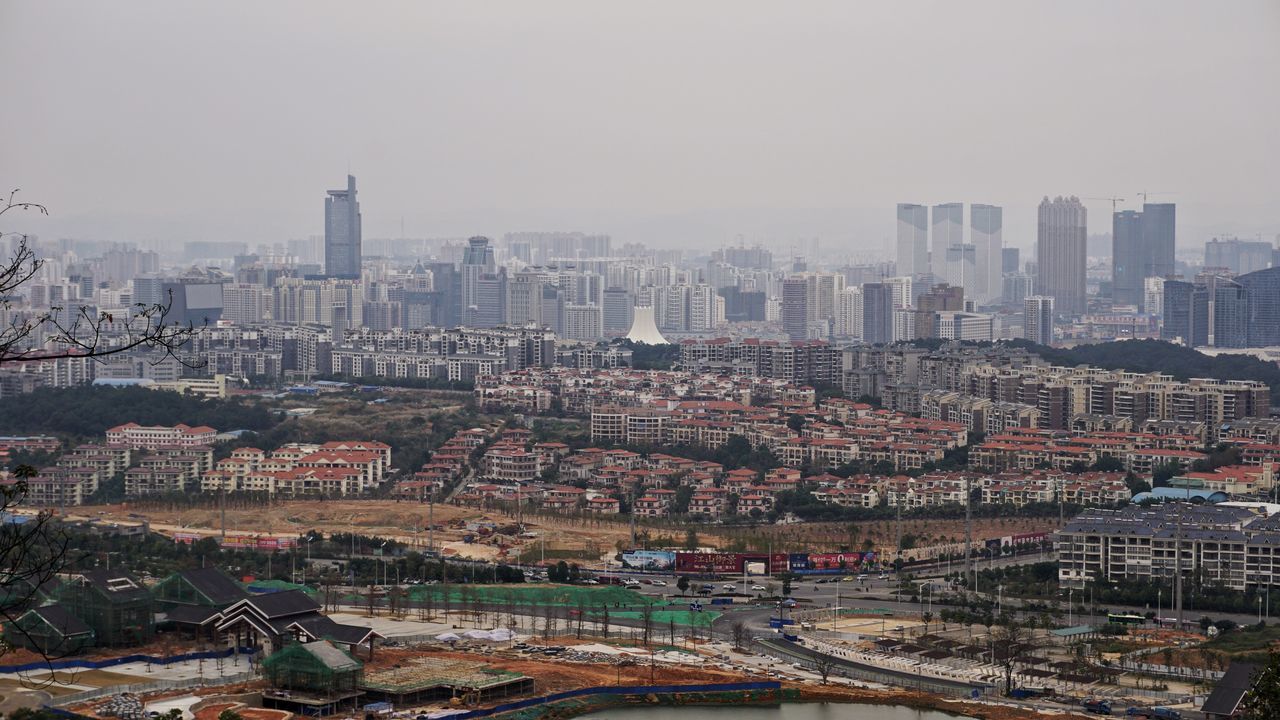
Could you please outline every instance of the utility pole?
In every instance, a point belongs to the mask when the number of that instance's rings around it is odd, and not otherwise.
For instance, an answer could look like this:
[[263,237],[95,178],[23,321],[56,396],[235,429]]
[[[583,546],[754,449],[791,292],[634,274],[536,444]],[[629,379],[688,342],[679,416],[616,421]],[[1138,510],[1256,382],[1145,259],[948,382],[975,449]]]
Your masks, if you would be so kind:
[[432,487],[429,504],[428,533],[428,551],[434,551],[434,505],[436,493],[435,481],[432,481]]
[[226,494],[227,488],[226,486],[227,480],[225,477],[221,479],[220,508],[221,522],[221,539],[225,544],[226,536]]
[[[635,549],[637,545],[636,536],[636,511],[635,513],[636,489],[634,481],[631,486],[629,511],[630,519],[630,538],[631,548]],[[744,571],[745,573],[745,564]]]
[[977,593],[977,570],[972,557],[973,538],[972,533],[972,520],[971,511],[972,497],[970,484],[971,480],[966,476],[965,484],[966,499],[965,503],[966,519],[966,545],[964,553],[965,568],[964,573],[970,577],[973,591]]
[[902,494],[899,493],[896,504],[896,556],[899,561],[902,557],[902,521],[901,517],[902,501]]
[[1175,566],[1174,570],[1175,580],[1175,590],[1176,614],[1178,625],[1177,629],[1181,631],[1184,625],[1183,602],[1183,581],[1181,567],[1182,524],[1183,512],[1183,504],[1179,504],[1176,523],[1175,542]]

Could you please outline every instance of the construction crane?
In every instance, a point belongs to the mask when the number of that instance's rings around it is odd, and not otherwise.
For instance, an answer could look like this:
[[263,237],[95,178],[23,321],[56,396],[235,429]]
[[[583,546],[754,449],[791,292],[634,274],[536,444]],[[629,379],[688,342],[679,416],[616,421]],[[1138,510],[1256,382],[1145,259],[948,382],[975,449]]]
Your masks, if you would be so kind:
[[1143,201],[1143,205],[1147,204],[1147,199],[1149,195],[1164,195],[1177,194],[1172,192],[1147,192],[1142,192],[1136,193],[1141,196]]
[[1088,197],[1083,199],[1096,200],[1100,200],[1109,201],[1112,203],[1113,211],[1113,215],[1115,214],[1118,202],[1122,202],[1126,199],[1117,197]]

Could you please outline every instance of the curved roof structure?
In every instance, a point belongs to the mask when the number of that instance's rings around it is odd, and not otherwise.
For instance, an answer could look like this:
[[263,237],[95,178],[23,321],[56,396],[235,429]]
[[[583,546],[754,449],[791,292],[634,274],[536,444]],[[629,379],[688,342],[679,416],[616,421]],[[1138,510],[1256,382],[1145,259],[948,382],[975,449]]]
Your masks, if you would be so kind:
[[654,310],[653,306],[635,306],[633,322],[626,338],[634,342],[641,342],[652,345],[659,344],[669,344],[668,340],[664,338],[656,326]]
[[1214,504],[1226,501],[1230,498],[1225,492],[1199,489],[1188,489],[1168,487],[1156,487],[1152,491],[1139,493],[1133,496],[1131,502],[1135,504],[1141,503],[1147,500],[1163,501],[1172,500],[1181,500]]

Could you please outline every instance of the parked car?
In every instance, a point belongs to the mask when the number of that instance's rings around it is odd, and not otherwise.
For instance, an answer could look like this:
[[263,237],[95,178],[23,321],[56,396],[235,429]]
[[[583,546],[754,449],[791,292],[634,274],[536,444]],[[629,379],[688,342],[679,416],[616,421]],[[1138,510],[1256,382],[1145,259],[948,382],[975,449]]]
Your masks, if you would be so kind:
[[653,580],[652,585],[656,587],[666,587],[667,583],[662,580]]
[[1109,701],[1090,698],[1083,701],[1082,706],[1087,712],[1102,715],[1112,715],[1111,708]]
[[759,592],[763,592],[768,591],[766,587],[762,585],[756,584],[751,587],[752,591]]
[[726,591],[733,592],[736,588],[735,584],[730,583],[726,583],[722,585],[722,589]]

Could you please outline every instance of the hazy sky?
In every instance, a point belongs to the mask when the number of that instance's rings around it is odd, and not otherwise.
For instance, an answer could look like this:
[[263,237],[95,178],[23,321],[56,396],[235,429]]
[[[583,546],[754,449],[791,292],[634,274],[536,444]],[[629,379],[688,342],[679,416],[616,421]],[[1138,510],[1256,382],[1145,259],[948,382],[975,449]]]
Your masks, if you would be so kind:
[[[1005,206],[1005,243],[1030,247],[1035,235],[1035,206],[1043,195],[1122,196],[1134,208],[1143,189],[1179,204],[1179,245],[1192,246],[1221,231],[1275,238],[1280,229],[1280,2],[898,2],[456,2],[66,2],[0,0],[0,183],[50,207],[49,220],[4,221],[4,229],[97,239],[161,241],[236,239],[256,244],[321,233],[324,190],[343,186],[348,167],[359,177],[366,238],[401,234],[436,237],[528,229],[582,229],[665,246],[713,247],[743,236],[782,244],[814,235],[853,257],[882,252],[894,231],[894,202],[986,202]],[[1109,201],[1088,199],[1091,232],[1110,230]]]

